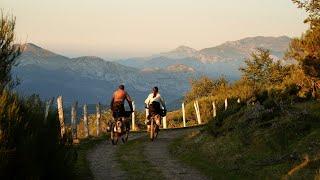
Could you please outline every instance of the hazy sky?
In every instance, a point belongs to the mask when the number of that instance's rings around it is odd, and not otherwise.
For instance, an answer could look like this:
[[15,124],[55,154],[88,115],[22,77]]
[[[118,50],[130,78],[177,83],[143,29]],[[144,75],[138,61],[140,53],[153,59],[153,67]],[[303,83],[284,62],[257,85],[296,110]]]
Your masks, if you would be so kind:
[[0,6],[6,13],[10,13],[16,16],[17,20],[16,30],[20,41],[32,42],[43,47],[69,56],[94,55],[104,57],[116,57],[143,56],[172,49],[180,45],[186,45],[198,49],[214,46],[229,40],[237,40],[245,37],[261,35],[266,36],[278,36],[282,35],[299,36],[307,27],[302,23],[305,16],[302,10],[296,8],[290,0],[189,0],[1,0]]

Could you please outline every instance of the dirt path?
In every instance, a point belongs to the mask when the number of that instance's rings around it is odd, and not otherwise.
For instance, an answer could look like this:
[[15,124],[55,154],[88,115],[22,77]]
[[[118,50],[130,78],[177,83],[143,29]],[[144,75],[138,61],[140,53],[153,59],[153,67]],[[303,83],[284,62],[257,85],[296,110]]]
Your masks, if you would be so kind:
[[[90,169],[93,174],[93,175],[97,180],[114,179],[126,179],[126,173],[122,171],[121,170],[117,161],[116,160],[115,153],[120,145],[114,146],[112,145],[110,141],[104,141],[104,142],[100,144],[93,149],[88,153],[87,158],[90,163]],[[129,140],[132,140],[138,138],[142,136],[142,134],[130,134]],[[119,145],[123,142],[119,141]]]
[[174,139],[194,130],[195,129],[185,129],[187,130],[164,131],[160,131],[158,139],[153,142],[146,143],[145,151],[147,155],[148,159],[147,160],[151,162],[151,164],[161,171],[165,178],[170,180],[175,179],[209,179],[204,176],[198,171],[190,167],[180,163],[180,162],[172,157],[169,152],[168,147],[169,145]]
[[[193,131],[197,131],[197,128],[195,129],[172,130],[166,131],[162,130],[159,134],[158,138],[153,142],[146,140],[146,133],[132,134],[130,135],[129,140],[138,139],[138,141],[143,141],[141,145],[145,154],[145,160],[149,162],[153,166],[167,179],[208,179],[198,171],[188,166],[181,163],[170,155],[168,147],[171,142],[176,138]],[[102,179],[128,179],[126,172],[122,171],[118,162],[115,155],[118,150],[120,146],[115,146],[111,145],[110,141],[105,141],[97,146],[88,153],[87,158],[90,163],[90,168],[95,178],[99,180]],[[132,162],[129,158],[128,161]],[[139,160],[143,162],[143,159]]]

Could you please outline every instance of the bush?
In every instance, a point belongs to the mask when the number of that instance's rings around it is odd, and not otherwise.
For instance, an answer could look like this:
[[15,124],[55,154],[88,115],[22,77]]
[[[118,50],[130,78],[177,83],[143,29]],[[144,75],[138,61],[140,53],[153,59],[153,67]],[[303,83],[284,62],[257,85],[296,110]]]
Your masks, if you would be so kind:
[[209,132],[213,134],[216,137],[224,134],[221,133],[225,130],[223,129],[219,128],[223,126],[224,120],[227,117],[231,116],[236,113],[238,113],[243,106],[243,104],[240,104],[235,101],[236,100],[232,100],[227,103],[229,104],[227,110],[224,109],[224,106],[218,106],[217,115],[214,119],[212,117],[210,122],[209,120],[209,122],[207,128]]
[[70,177],[74,163],[76,159],[76,154],[71,144],[69,144],[60,137],[60,126],[56,111],[50,111],[47,120],[44,122],[44,105],[38,96],[33,96],[24,99],[19,97],[15,94],[5,91],[0,96],[0,179],[61,179]]

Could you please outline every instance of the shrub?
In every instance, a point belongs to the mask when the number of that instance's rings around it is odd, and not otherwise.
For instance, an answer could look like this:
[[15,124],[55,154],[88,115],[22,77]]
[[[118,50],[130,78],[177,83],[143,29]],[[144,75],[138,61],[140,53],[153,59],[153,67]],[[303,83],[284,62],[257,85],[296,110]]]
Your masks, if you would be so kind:
[[71,144],[69,144],[60,137],[60,126],[56,111],[50,111],[47,120],[44,122],[44,105],[38,96],[33,96],[23,99],[12,93],[4,91],[0,97],[0,177],[4,179],[60,179],[70,177],[71,175],[73,164],[76,158],[76,154],[73,149]]

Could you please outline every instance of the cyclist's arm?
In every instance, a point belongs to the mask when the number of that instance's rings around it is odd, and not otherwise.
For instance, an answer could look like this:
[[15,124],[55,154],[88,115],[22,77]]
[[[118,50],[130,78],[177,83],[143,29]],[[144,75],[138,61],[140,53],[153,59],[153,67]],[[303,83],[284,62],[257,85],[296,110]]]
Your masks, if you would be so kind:
[[146,98],[145,103],[146,107],[150,106],[149,105],[150,99],[150,95],[148,95],[147,100]]
[[110,106],[111,110],[113,110],[114,96],[114,94],[113,94],[111,99]]
[[166,107],[164,99],[160,96],[160,100],[162,107],[163,105],[164,110],[166,110]]
[[129,105],[131,111],[133,112],[132,100],[128,93],[126,93],[126,99]]

